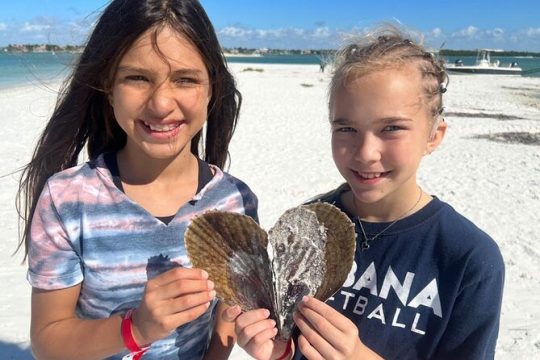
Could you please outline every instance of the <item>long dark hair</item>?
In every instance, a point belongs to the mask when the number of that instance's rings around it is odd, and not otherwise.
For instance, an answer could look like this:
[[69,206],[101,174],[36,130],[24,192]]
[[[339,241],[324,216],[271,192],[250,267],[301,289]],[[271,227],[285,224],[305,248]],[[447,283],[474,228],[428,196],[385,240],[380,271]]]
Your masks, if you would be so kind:
[[166,25],[181,33],[196,46],[206,66],[212,88],[212,97],[209,103],[205,135],[200,130],[191,141],[191,151],[208,162],[223,168],[228,157],[228,147],[236,126],[241,102],[241,96],[228,69],[214,29],[205,11],[197,0],[113,0],[103,11],[70,77],[66,79],[60,91],[54,111],[38,141],[31,160],[23,170],[17,197],[17,207],[23,228],[19,249],[25,244],[25,257],[28,251],[30,228],[36,204],[47,179],[55,173],[76,165],[82,150],[86,146],[89,159],[94,159],[103,152],[120,150],[126,144],[126,135],[116,122],[108,97],[119,61],[138,37],[150,29],[157,31]]

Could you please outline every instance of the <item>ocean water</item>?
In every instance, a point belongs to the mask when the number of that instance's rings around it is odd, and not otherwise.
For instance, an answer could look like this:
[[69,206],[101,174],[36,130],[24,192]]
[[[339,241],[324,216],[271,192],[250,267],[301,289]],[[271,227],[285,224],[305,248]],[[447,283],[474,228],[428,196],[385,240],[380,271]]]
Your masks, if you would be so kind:
[[239,63],[262,64],[300,64],[319,65],[321,60],[318,56],[314,55],[267,55],[263,56],[235,56],[227,57],[227,61],[230,63]]
[[[40,84],[63,79],[70,73],[73,63],[76,58],[77,54],[61,52],[57,53],[10,53],[4,52],[0,54],[0,88],[3,88],[28,84]],[[312,55],[270,55],[266,56],[238,56],[228,57],[227,61],[231,63],[270,64],[319,64],[320,60],[318,56]],[[493,55],[492,60],[499,59],[503,65],[515,61],[525,70],[540,68],[540,58],[508,58],[502,57],[498,58]],[[475,59],[474,57],[461,57],[465,64],[473,64]],[[540,77],[540,71],[535,73],[524,75],[525,76]],[[451,62],[455,61],[458,57],[449,57],[447,60]]]
[[[78,54],[62,52],[54,53],[47,52],[41,53],[18,53],[0,52],[0,88],[31,84],[45,83],[50,81],[61,80],[70,73],[74,62]],[[282,56],[270,55],[272,56],[236,56],[228,57],[227,61],[231,63],[270,64],[319,64],[319,58],[313,55],[297,56],[292,55]]]
[[38,84],[61,80],[67,76],[73,67],[71,67],[76,55],[71,53],[51,53],[47,52],[43,53],[11,53],[5,52],[0,54],[0,88],[31,84]]

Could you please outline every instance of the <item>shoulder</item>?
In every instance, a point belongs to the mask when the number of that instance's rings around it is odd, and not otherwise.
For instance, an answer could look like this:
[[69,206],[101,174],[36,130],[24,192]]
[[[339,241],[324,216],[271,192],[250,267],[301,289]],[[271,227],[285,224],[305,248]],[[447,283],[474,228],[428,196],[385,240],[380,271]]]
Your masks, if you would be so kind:
[[459,213],[449,204],[441,201],[441,212],[439,215],[439,222],[441,229],[444,233],[452,236],[456,244],[468,248],[474,246],[498,248],[494,240],[490,236],[471,221]]
[[58,172],[51,176],[48,180],[49,183],[67,183],[90,178],[95,177],[99,173],[109,172],[106,166],[102,155],[101,155],[95,159],[86,162],[64,170]]
[[245,182],[214,166],[211,166],[214,172],[214,177],[206,187],[199,194],[201,201],[204,197],[208,203],[220,203],[227,207],[222,210],[235,211],[240,211],[253,218],[258,221],[257,209],[258,207],[258,200],[255,194]]
[[221,193],[239,194],[244,197],[252,197],[256,198],[256,196],[249,186],[245,182],[226,172],[222,170],[215,166],[211,165],[211,167],[214,173],[214,177],[208,185],[209,190],[217,191]]
[[51,197],[57,201],[68,202],[73,201],[75,196],[78,199],[84,198],[88,196],[93,197],[98,193],[100,189],[106,186],[114,186],[109,172],[104,163],[101,155],[98,158],[62,171],[55,174],[48,179],[45,186]]
[[461,260],[466,262],[471,271],[482,271],[488,276],[497,272],[504,273],[504,262],[499,248],[494,239],[468,219],[456,211],[453,207],[446,203],[442,202],[438,223],[440,237],[443,239],[445,248],[451,253]]
[[222,180],[223,182],[235,187],[242,191],[247,192],[254,194],[253,192],[247,184],[242,180],[226,172],[219,169],[217,170],[222,173]]

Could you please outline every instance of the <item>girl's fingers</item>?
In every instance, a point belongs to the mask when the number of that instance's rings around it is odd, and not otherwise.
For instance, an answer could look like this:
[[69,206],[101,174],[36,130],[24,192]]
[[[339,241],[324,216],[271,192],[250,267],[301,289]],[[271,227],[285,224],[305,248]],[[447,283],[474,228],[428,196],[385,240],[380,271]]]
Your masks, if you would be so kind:
[[208,273],[205,271],[200,269],[192,268],[177,267],[177,268],[172,269],[165,272],[148,281],[146,286],[149,288],[160,287],[172,282],[183,279],[188,280],[208,280]]
[[[335,331],[335,329],[326,328],[322,331],[328,331],[326,332],[319,332],[307,318],[301,313],[297,312],[293,316],[295,323],[298,327],[302,335],[312,348],[321,356],[321,354],[324,358],[331,357],[331,355],[335,353],[335,350],[330,343],[326,340],[328,336],[328,332]],[[320,335],[324,333],[324,337]],[[306,356],[310,359],[312,357]],[[301,351],[305,354],[303,350]]]
[[214,283],[209,280],[187,280],[184,279],[171,282],[159,287],[153,288],[147,292],[152,293],[155,300],[165,300],[185,295],[193,294],[203,292],[208,292],[214,289]]
[[256,349],[261,347],[265,343],[275,337],[277,333],[277,329],[275,326],[275,321],[273,320],[267,319],[251,325],[243,329],[243,330],[237,337],[237,341],[240,346],[245,347],[252,347]]
[[302,334],[298,338],[298,346],[303,355],[308,359],[313,360],[320,360],[324,359],[321,355],[309,342]]
[[272,330],[275,328],[275,321],[271,319],[268,319],[269,311],[265,309],[256,309],[242,314],[235,320],[235,332],[237,335],[239,345],[244,346],[254,337],[261,332],[269,329]]
[[324,319],[340,331],[343,332],[347,332],[350,328],[350,320],[327,304],[323,302],[312,297],[305,296],[300,303],[299,307],[303,313],[306,308],[306,312],[310,310],[314,312],[320,316],[316,318],[322,318]]
[[356,326],[347,318],[328,305],[316,299],[305,297],[299,305],[298,321],[298,325],[303,334],[310,343],[325,357],[337,351],[348,354],[352,351],[359,339],[358,330]]
[[266,309],[257,309],[255,310],[248,311],[242,314],[237,318],[236,323],[237,328],[242,329],[252,324],[267,319],[271,313]]
[[165,314],[172,314],[180,312],[184,312],[201,305],[209,304],[215,297],[216,293],[213,289],[212,291],[208,292],[207,291],[186,295],[171,299],[163,303],[163,310]]

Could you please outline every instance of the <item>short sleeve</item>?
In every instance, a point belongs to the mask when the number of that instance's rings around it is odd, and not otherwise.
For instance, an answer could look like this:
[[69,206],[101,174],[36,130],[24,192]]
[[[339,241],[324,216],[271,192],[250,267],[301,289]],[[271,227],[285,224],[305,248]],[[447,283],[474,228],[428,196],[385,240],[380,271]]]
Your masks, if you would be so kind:
[[61,217],[55,204],[48,181],[47,182],[37,203],[31,225],[29,243],[27,279],[32,287],[47,290],[61,289],[73,286],[82,282],[83,276],[80,257],[73,247]]
[[256,196],[249,187],[249,186],[242,181],[229,175],[227,175],[237,189],[239,193],[241,200],[244,214],[254,219],[259,224],[258,213],[258,200]]
[[252,218],[258,223],[259,223],[258,212],[258,200],[255,194],[248,188],[249,192],[246,192],[242,194],[242,195],[244,202],[244,210],[246,215]]

